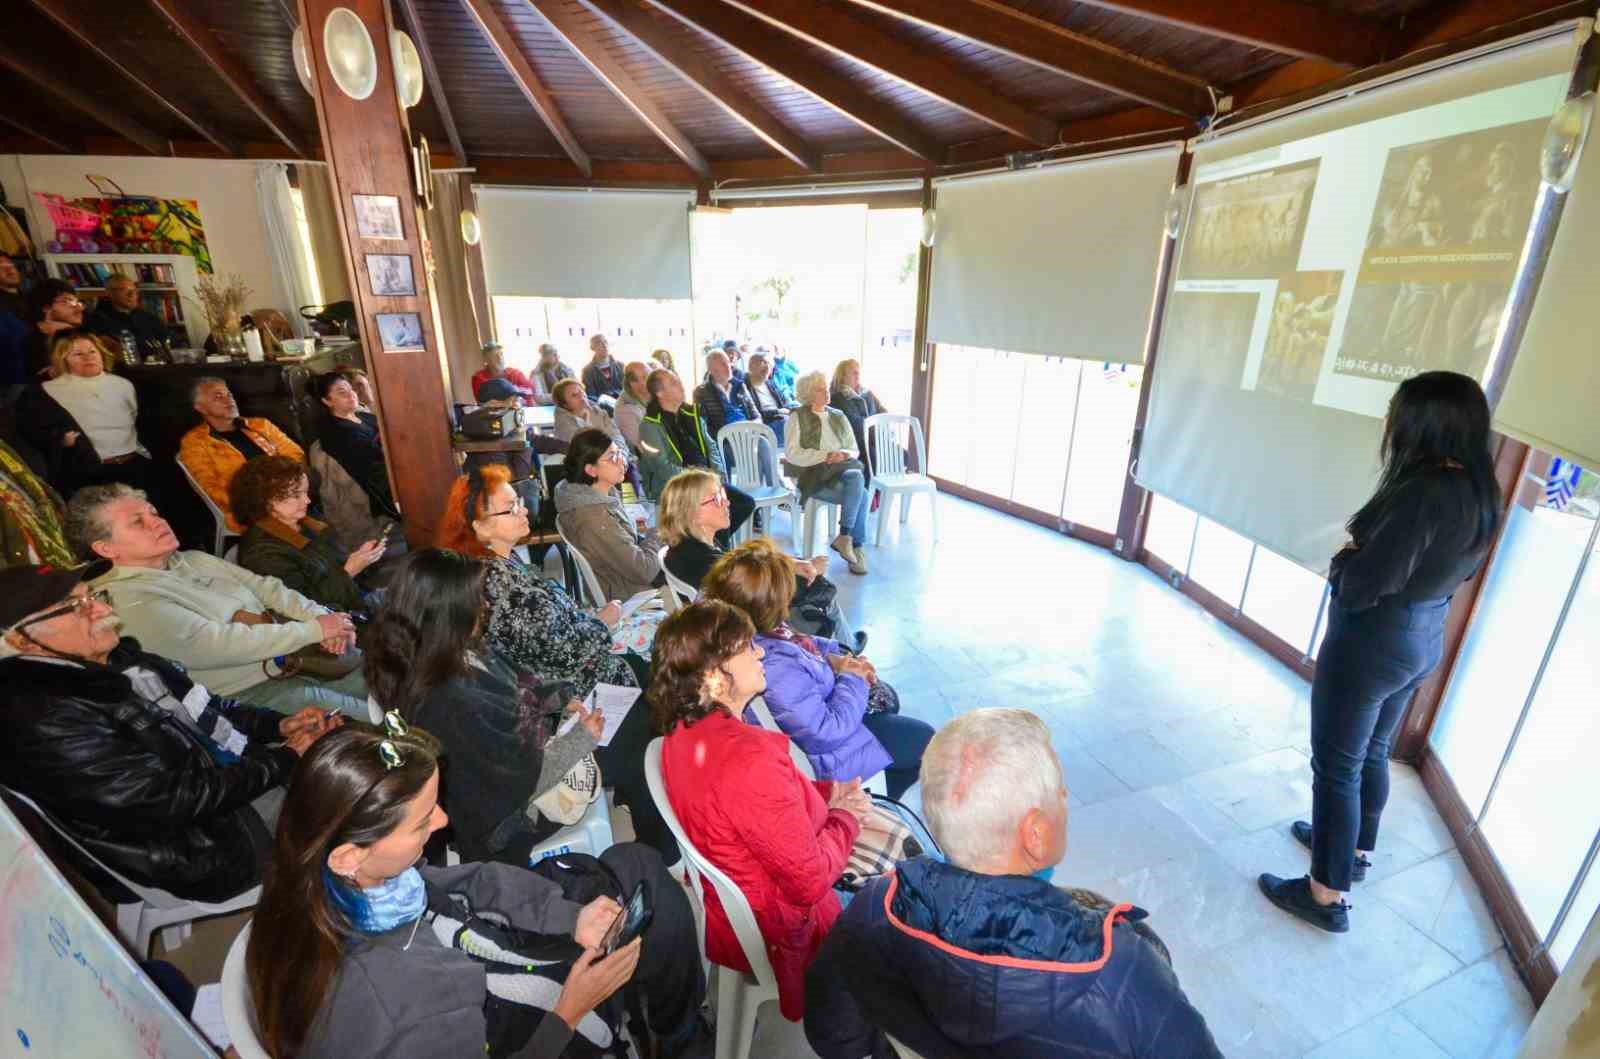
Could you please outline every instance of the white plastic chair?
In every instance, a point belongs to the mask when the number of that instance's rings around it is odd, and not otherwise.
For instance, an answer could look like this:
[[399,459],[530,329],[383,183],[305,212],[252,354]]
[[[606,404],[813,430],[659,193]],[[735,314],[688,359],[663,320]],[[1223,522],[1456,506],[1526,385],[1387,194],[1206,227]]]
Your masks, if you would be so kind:
[[186,480],[211,514],[215,523],[214,543],[211,552],[218,557],[227,557],[226,541],[230,538],[237,538],[241,536],[228,529],[227,518],[225,514],[196,479],[181,459],[175,459],[177,464]]
[[530,850],[528,862],[531,866],[549,857],[575,852],[587,853],[596,857],[615,844],[611,818],[610,797],[602,790],[599,797],[592,802],[578,822],[564,827],[549,838]]
[[[777,732],[782,732],[763,697],[758,695],[751,700],[747,707],[760,727]],[[814,769],[808,757],[791,738],[788,744],[791,758],[803,775],[811,779],[816,778]],[[863,788],[872,793],[887,796],[886,772],[881,772],[863,781]]]
[[[925,493],[929,496],[934,539],[938,540],[937,485],[925,472],[927,466],[925,442],[920,422],[912,416],[881,413],[865,419],[864,431],[872,457],[873,475],[869,487],[869,499],[881,496],[874,544],[881,544],[884,526],[895,498],[901,498],[900,523],[908,522],[910,502],[914,496]],[[905,450],[908,443],[914,445],[918,472],[908,471],[905,461]]]
[[134,901],[116,905],[116,922],[118,933],[138,960],[148,960],[152,936],[159,930],[168,953],[178,948],[189,938],[191,922],[254,907],[259,899],[260,887],[256,886],[225,902],[213,903],[186,900],[163,890],[134,882],[101,861],[33,800],[10,787],[0,787],[6,794],[25,806],[81,855],[138,898]]
[[894,1050],[901,1059],[922,1059],[919,1053],[913,1051],[891,1035],[885,1033],[885,1036]]
[[670,546],[662,546],[658,552],[659,565],[663,572],[672,603],[672,610],[676,610],[688,605],[698,597],[698,590],[684,581],[678,578],[667,568],[666,559]]
[[791,522],[791,533],[797,525],[798,495],[782,477],[778,465],[779,442],[773,430],[763,422],[745,421],[726,425],[718,433],[716,443],[728,461],[729,482],[750,495],[755,502],[755,511],[735,536],[741,542],[751,538],[755,516],[765,509],[783,509],[788,511]]
[[230,947],[225,960],[220,983],[223,1020],[231,1039],[232,1046],[242,1059],[272,1059],[258,1038],[254,1011],[246,974],[245,960],[252,924],[247,922]]
[[797,542],[796,551],[800,558],[808,558],[818,553],[813,548],[815,524],[819,512],[823,515],[828,531],[827,541],[830,542],[839,535],[842,512],[842,505],[814,498],[805,501],[803,508],[803,525],[802,540]]
[[[607,601],[606,595],[590,562],[570,540],[561,529],[559,517],[557,523],[558,532],[578,572],[579,604],[595,607],[603,607]],[[588,596],[586,601],[582,596]]]
[[663,739],[658,737],[648,745],[645,760],[645,774],[652,796],[664,820],[677,841],[684,858],[690,891],[697,896],[702,893],[702,878],[709,881],[716,892],[752,969],[748,974],[714,965],[717,992],[716,1059],[749,1059],[758,1011],[767,1001],[777,1001],[779,992],[763,938],[748,901],[736,885],[693,846],[673,810],[665,788],[661,762]]

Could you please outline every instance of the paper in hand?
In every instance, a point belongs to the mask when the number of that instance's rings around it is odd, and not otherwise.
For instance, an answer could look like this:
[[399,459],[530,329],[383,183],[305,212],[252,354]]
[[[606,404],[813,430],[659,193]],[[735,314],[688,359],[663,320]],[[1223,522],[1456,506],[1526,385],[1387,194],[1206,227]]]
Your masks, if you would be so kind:
[[585,709],[601,709],[604,719],[603,731],[598,741],[598,746],[608,746],[642,693],[640,688],[636,688],[600,683],[584,702]]

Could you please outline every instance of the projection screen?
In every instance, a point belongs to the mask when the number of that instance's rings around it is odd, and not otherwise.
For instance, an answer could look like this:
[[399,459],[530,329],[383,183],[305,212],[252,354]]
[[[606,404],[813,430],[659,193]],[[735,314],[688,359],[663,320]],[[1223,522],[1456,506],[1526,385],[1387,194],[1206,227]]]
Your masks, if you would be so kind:
[[1547,121],[1565,95],[1576,42],[1568,31],[1196,144],[1187,214],[1159,342],[1149,413],[1136,473],[1139,483],[1319,572],[1345,538],[1343,524],[1375,485],[1383,414],[1397,382],[1425,370],[1450,369],[1481,377],[1503,313],[1539,186],[1537,155]]

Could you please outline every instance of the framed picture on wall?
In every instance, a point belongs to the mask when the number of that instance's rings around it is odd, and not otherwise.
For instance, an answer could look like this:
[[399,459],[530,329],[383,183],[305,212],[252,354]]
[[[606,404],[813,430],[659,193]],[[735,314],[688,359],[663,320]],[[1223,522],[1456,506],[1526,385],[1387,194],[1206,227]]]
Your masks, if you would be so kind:
[[403,254],[367,254],[365,259],[373,294],[379,296],[414,296],[416,292],[411,256]]
[[425,349],[420,314],[414,312],[376,313],[381,348],[385,352],[397,352],[420,351]]
[[394,196],[354,194],[352,198],[359,235],[364,238],[386,240],[404,240],[399,198]]

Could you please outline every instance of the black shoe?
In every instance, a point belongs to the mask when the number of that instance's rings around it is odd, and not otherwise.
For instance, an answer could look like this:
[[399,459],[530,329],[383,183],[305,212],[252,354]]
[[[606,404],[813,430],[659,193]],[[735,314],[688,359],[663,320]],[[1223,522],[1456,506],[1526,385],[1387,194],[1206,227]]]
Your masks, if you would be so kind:
[[857,631],[854,635],[854,653],[858,655],[862,654],[868,641],[868,635],[866,631]]
[[1349,931],[1348,913],[1349,905],[1342,901],[1332,905],[1320,905],[1311,894],[1309,876],[1286,880],[1265,872],[1258,880],[1261,891],[1275,905],[1317,927],[1331,933],[1344,933]]
[[[1291,827],[1292,836],[1309,850],[1312,846],[1313,831],[1311,824],[1305,821],[1295,821]],[[1364,881],[1368,870],[1371,866],[1371,862],[1363,855],[1357,854],[1354,859],[1351,876],[1354,882]]]

